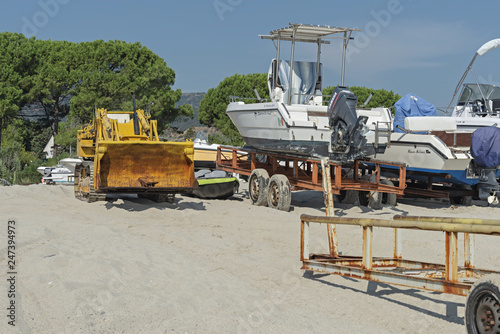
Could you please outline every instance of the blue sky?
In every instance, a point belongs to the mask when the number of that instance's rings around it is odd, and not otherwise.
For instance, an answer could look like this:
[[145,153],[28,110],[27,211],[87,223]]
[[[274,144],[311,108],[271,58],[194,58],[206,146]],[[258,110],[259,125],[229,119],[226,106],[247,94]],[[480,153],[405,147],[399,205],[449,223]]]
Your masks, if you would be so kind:
[[[500,3],[496,1],[383,0],[337,1],[318,0],[300,1],[226,0],[181,0],[107,1],[48,0],[32,1],[23,0],[5,2],[0,13],[0,31],[21,32],[41,39],[64,40],[76,42],[100,39],[139,42],[161,56],[176,73],[175,87],[185,92],[206,92],[209,88],[216,87],[221,80],[236,73],[242,74],[267,72],[270,60],[276,54],[272,41],[262,40],[257,36],[292,23],[302,23],[357,28],[362,29],[363,33],[357,33],[350,45],[351,50],[346,70],[346,84],[392,90],[402,95],[412,92],[439,106],[447,106],[458,81],[478,48],[484,43],[500,36]],[[324,86],[340,84],[340,47],[337,41],[323,50]],[[495,50],[476,60],[474,71],[481,81],[500,85],[500,71],[496,65],[500,59],[500,50]],[[303,60],[308,60],[306,47],[297,51]]]

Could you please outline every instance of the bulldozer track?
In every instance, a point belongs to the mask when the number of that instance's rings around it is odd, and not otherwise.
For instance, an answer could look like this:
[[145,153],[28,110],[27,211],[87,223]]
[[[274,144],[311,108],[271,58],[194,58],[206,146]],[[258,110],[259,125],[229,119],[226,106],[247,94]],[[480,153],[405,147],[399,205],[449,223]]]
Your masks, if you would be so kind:
[[89,165],[89,170],[88,174],[90,174],[84,178],[89,178],[89,193],[82,191],[81,186],[81,182],[83,181],[82,176],[82,170],[87,167],[78,164],[75,168],[75,184],[74,188],[75,192],[75,198],[85,201],[90,202],[102,201],[106,199],[106,194],[101,193],[97,193],[94,186],[94,165],[93,163]]

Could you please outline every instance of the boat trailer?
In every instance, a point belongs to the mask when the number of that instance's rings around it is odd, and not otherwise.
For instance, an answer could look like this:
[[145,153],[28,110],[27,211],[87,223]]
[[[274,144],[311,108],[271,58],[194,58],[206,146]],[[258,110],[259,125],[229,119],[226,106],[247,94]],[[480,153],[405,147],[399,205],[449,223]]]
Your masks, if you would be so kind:
[[[471,218],[450,218],[395,215],[392,219],[384,219],[313,216],[302,214],[301,219],[301,253],[302,269],[311,271],[338,275],[360,279],[458,295],[467,296],[465,315],[465,322],[468,333],[500,333],[500,272],[486,269],[479,269],[474,266],[474,258],[475,234],[492,235],[500,235],[500,220],[475,219]],[[445,246],[446,252],[444,264],[431,263],[402,259],[401,229],[445,232]],[[335,224],[362,226],[362,256],[347,256],[339,255]],[[394,229],[394,252],[392,257],[374,257],[372,251],[374,227]],[[326,224],[328,228],[329,248],[330,254],[313,254],[309,252],[309,229],[311,223]],[[464,233],[464,265],[458,266],[458,233]]]
[[[219,146],[217,154],[217,169],[237,174],[249,176],[249,192],[252,203],[256,205],[264,205],[281,210],[288,211],[290,204],[290,191],[301,190],[324,190],[324,182],[327,178],[323,171],[328,172],[331,192],[341,196],[347,196],[348,192],[359,192],[366,198],[366,204],[375,209],[382,208],[382,197],[372,200],[378,193],[395,194],[392,196],[402,196],[406,186],[405,182],[397,185],[385,183],[381,177],[382,171],[389,167],[402,179],[406,179],[406,166],[402,164],[380,161],[372,159],[370,163],[374,166],[365,175],[358,177],[361,172],[361,160],[357,160],[352,164],[316,158],[286,154],[281,154],[244,147]],[[282,198],[287,198],[288,202],[284,204],[280,202]],[[272,200],[265,201],[266,197]],[[273,182],[276,178],[279,182]],[[270,192],[264,195],[263,192]]]

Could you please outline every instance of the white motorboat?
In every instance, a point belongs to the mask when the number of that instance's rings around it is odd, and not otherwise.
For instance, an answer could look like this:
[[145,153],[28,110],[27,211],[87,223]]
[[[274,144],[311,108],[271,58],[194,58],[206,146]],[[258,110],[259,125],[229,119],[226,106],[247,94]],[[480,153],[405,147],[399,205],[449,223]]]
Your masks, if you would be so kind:
[[74,173],[76,165],[82,163],[82,159],[78,158],[64,158],[66,159],[61,159],[59,162],[59,164],[65,167]]
[[43,175],[41,182],[43,184],[60,184],[73,185],[74,181],[74,172],[67,168],[61,165],[49,167],[42,166],[37,168],[38,172]]
[[[330,39],[342,39],[344,54],[342,61],[342,84],[344,75],[345,61],[345,52],[352,33],[358,29],[292,24],[289,27],[276,30],[260,38],[272,40],[275,44],[277,52],[276,58],[272,60],[268,75],[268,85],[271,101],[264,101],[257,95],[257,103],[244,103],[249,101],[232,96],[226,112],[233,122],[248,145],[258,149],[310,156],[329,156],[335,160],[351,160],[376,151],[374,145],[367,142],[365,136],[368,131],[366,124],[366,117],[356,115],[357,97],[345,87],[337,89],[329,103],[322,98],[322,65],[320,61],[321,45],[330,44]],[[294,59],[295,42],[317,43],[317,62],[298,61]],[[289,40],[292,44],[291,61],[280,60],[281,43]]]
[[49,167],[45,166],[38,167],[37,170],[39,173],[43,175],[41,182],[43,184],[55,184],[74,185],[74,176],[75,168],[76,164],[81,163],[83,160],[76,158],[66,158],[61,160],[60,160],[58,165]]

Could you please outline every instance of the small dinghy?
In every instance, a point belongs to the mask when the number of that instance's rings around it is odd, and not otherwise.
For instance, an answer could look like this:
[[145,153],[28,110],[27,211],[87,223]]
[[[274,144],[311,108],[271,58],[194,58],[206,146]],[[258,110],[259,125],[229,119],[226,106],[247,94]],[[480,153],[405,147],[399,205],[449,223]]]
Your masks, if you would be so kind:
[[206,199],[224,199],[230,197],[239,190],[239,180],[235,177],[229,176],[226,172],[218,170],[212,171],[205,169],[195,173],[195,176],[198,182],[199,186],[197,189],[193,190],[192,194],[198,197]]

